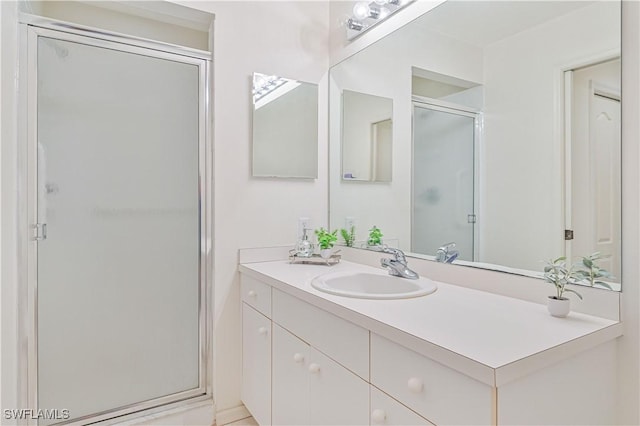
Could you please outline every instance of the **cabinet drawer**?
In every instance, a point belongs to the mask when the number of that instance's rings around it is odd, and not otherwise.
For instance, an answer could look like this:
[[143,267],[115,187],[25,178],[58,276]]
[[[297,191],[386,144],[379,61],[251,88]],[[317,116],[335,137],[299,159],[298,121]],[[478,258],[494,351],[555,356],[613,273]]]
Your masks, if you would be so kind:
[[371,425],[392,425],[399,426],[403,425],[420,426],[433,425],[425,419],[387,395],[382,392],[373,386],[370,386],[371,415],[370,422]]
[[371,338],[371,383],[430,421],[438,425],[453,424],[492,424],[494,415],[494,395],[493,388],[386,339],[372,333]]
[[271,318],[271,286],[261,282],[251,277],[241,274],[241,295],[242,301],[246,303],[268,317]]
[[284,328],[327,355],[368,382],[369,376],[369,331],[327,312],[280,291],[273,289],[273,320]]

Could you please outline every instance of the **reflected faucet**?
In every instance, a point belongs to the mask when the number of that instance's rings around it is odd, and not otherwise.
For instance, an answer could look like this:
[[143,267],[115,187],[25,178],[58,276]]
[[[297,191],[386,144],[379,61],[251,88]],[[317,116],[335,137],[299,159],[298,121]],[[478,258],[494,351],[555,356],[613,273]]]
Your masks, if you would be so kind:
[[451,242],[442,246],[438,248],[436,255],[436,261],[443,263],[452,263],[459,255],[455,242]]
[[383,247],[381,251],[387,253],[394,255],[393,259],[387,258],[386,257],[381,259],[381,266],[388,269],[390,275],[410,279],[418,279],[419,275],[408,267],[406,258],[404,254],[401,250],[387,247]]

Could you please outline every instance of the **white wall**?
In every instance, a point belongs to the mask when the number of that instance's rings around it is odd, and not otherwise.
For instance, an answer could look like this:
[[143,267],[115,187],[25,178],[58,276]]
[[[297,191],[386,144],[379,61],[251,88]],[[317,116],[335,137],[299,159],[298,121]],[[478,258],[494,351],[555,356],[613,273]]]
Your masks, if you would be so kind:
[[[218,412],[240,405],[241,350],[240,305],[237,265],[237,250],[242,247],[252,247],[295,244],[298,216],[310,217],[312,227],[326,226],[327,216],[326,74],[328,67],[328,2],[223,2],[180,2],[192,7],[214,13],[214,129],[215,163],[214,262],[216,347],[215,352],[215,394]],[[319,176],[317,180],[251,179],[251,150],[250,103],[251,77],[253,72],[285,76],[319,84]]]
[[[563,187],[564,177],[562,119],[561,121],[562,72],[579,64],[604,58],[619,49],[620,28],[609,23],[619,21],[619,10],[613,2],[601,2],[585,7],[485,47],[485,78],[484,137],[482,145],[480,189],[482,208],[479,214],[481,261],[530,270],[539,270],[541,259],[555,258],[564,253],[564,208]],[[515,214],[512,206],[517,206],[521,213]]]

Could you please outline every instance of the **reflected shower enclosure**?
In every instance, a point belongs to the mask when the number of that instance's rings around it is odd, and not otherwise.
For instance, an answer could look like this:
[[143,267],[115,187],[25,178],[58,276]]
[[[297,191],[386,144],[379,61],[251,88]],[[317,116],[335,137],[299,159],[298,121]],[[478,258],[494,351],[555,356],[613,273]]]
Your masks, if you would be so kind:
[[472,261],[476,260],[475,234],[476,230],[475,195],[475,154],[477,113],[418,102],[414,102],[413,123],[413,168],[411,246],[412,252],[436,255],[438,247],[451,242],[455,243],[459,254],[458,259]]

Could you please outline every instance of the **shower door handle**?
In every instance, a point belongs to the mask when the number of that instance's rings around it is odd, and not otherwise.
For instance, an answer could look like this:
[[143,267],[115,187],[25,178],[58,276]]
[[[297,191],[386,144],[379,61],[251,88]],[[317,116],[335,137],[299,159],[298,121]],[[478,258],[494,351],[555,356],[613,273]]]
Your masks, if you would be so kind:
[[47,177],[47,161],[45,148],[39,141],[37,144],[37,175],[36,179],[37,183],[37,223],[33,226],[35,231],[34,240],[37,241],[42,241],[47,239],[47,191],[46,187]]
[[36,241],[42,241],[47,239],[47,224],[45,223],[38,223],[34,225],[33,224],[34,231],[35,229],[35,234],[33,238]]

